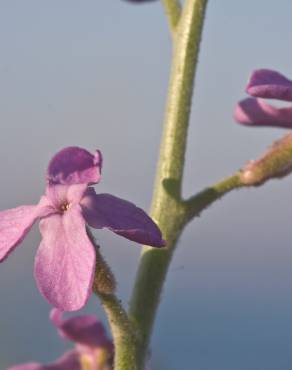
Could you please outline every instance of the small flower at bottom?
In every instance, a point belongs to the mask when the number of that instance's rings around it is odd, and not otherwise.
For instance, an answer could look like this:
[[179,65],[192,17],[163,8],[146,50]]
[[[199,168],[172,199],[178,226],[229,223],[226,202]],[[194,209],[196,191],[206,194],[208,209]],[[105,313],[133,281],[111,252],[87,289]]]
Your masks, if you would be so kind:
[[107,336],[104,328],[101,322],[97,320],[95,316],[89,315],[79,316],[67,319],[63,319],[63,312],[57,309],[53,309],[50,316],[51,320],[58,330],[59,334],[64,338],[72,341],[76,344],[74,349],[64,354],[63,356],[53,363],[43,365],[35,362],[18,365],[11,367],[6,370],[112,370],[113,366],[114,348],[112,342]]
[[[108,337],[105,329],[102,323],[93,315],[84,315],[63,319],[63,311],[53,308],[50,314],[51,321],[57,329],[60,336],[75,343],[75,348],[67,352],[54,362],[45,365],[34,362],[16,365],[8,368],[6,370],[114,370],[114,346],[112,340]],[[144,370],[151,370],[148,367]]]
[[40,219],[40,228],[42,239],[35,260],[35,278],[40,291],[43,295],[53,306],[65,311],[77,310],[83,307],[91,294],[95,270],[95,249],[86,232],[87,225],[99,229],[106,228],[121,236],[136,242],[156,247],[163,247],[165,243],[158,227],[144,211],[129,202],[109,194],[96,194],[94,189],[89,186],[99,182],[101,176],[102,158],[99,150],[93,155],[84,149],[76,147],[68,147],[57,153],[49,163],[47,174],[47,186],[46,193],[37,205],[24,206],[0,212],[0,262],[4,260],[24,238],[36,220]]

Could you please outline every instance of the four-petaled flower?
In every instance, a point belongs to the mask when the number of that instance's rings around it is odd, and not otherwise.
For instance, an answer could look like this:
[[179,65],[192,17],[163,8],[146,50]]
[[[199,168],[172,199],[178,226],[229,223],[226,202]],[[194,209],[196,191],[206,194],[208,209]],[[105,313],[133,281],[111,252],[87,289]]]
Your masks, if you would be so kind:
[[65,353],[64,355],[53,363],[45,365],[33,362],[14,366],[6,370],[84,370],[113,370],[113,365],[114,349],[112,341],[107,336],[104,328],[101,322],[97,320],[95,316],[91,315],[86,315],[74,317],[67,319],[62,318],[63,312],[57,309],[52,309],[50,316],[51,320],[58,330],[58,331],[62,338],[68,339],[76,343],[76,345],[74,349]]
[[283,100],[282,101],[292,102],[292,81],[288,79],[278,72],[266,69],[260,69],[253,72],[247,84],[246,92],[253,97],[245,99],[238,103],[235,109],[234,117],[236,121],[244,125],[253,126],[264,126],[279,127],[291,129],[292,127],[292,106],[287,107],[277,108],[269,104],[260,98]]
[[97,229],[106,228],[126,238],[139,243],[161,248],[165,243],[158,227],[144,211],[129,202],[109,194],[96,194],[93,188],[88,186],[98,183],[101,177],[102,157],[99,150],[93,155],[84,149],[76,147],[68,147],[57,153],[50,161],[47,172],[47,186],[46,193],[35,206],[28,205],[0,212],[0,261],[3,261],[24,238],[36,220],[40,218],[40,228],[42,239],[35,258],[35,278],[40,291],[43,295],[53,306],[65,311],[77,310],[84,306],[91,293],[95,269],[95,249],[86,232],[87,225]]

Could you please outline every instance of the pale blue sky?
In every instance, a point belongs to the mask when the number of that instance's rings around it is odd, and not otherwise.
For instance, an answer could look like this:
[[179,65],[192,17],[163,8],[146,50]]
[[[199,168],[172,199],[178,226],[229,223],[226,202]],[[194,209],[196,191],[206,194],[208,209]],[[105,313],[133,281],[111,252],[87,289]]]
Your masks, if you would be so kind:
[[[104,155],[103,180],[96,190],[112,193],[130,200],[147,209],[150,201],[163,115],[171,50],[167,25],[159,2],[137,6],[118,0],[50,0],[0,0],[0,166],[2,175],[0,209],[37,202],[44,189],[44,173],[47,162],[58,149],[68,145],[84,146],[90,150],[100,148]],[[290,370],[292,363],[291,345],[292,339],[292,234],[291,177],[281,181],[271,181],[262,189],[238,191],[216,204],[188,227],[182,238],[169,275],[152,344],[153,370]],[[263,0],[231,1],[210,0],[202,45],[188,147],[184,192],[188,195],[235,171],[248,160],[257,156],[273,141],[286,132],[275,129],[250,129],[238,126],[233,122],[232,112],[235,102],[244,96],[244,86],[250,72],[257,67],[276,68],[292,78],[291,48],[292,30],[291,20],[292,3],[287,0],[276,2]],[[32,275],[34,254],[39,242],[39,234],[36,227],[23,244],[0,268],[1,315],[0,324],[0,358],[3,368],[14,363],[31,360],[48,361],[57,357],[65,347],[47,320],[49,307],[36,289]],[[126,304],[135,273],[140,247],[105,232],[95,233],[118,278],[120,295]],[[93,298],[86,309],[103,317],[98,301]]]

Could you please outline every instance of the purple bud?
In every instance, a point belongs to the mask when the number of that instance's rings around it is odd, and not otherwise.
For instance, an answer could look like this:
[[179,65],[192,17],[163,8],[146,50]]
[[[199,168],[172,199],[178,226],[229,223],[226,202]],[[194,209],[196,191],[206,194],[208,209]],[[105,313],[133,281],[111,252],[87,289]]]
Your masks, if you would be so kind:
[[279,127],[291,129],[292,127],[292,106],[278,108],[268,103],[263,99],[276,99],[289,102],[292,102],[292,81],[288,79],[278,72],[271,70],[261,69],[253,72],[248,82],[246,89],[246,92],[252,96],[239,102],[235,108],[234,117],[237,122],[243,125],[255,127]]

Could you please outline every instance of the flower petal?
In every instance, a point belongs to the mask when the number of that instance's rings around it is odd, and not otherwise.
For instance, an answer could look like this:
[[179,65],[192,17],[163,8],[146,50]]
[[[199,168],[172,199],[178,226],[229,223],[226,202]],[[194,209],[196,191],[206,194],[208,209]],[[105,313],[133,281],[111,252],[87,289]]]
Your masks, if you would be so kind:
[[16,246],[20,244],[30,230],[36,220],[41,217],[45,217],[45,216],[50,213],[54,211],[48,207],[45,197],[42,197],[38,205],[27,205],[7,210],[0,212],[0,263],[13,251]]
[[102,158],[101,152],[97,150],[94,155],[84,149],[77,147],[67,147],[57,153],[51,160],[48,166],[47,173],[47,180],[49,184],[61,184],[65,185],[78,184],[94,184],[99,182],[101,176]]
[[73,351],[66,352],[65,354],[56,361],[51,363],[52,364],[43,365],[36,362],[32,362],[25,364],[16,365],[9,368],[5,370],[82,370],[81,367],[78,352],[73,350]]
[[96,194],[92,189],[88,189],[87,195],[83,199],[81,203],[84,213],[84,217],[89,225],[95,228],[107,228],[116,233],[126,238],[139,243],[149,245],[155,247],[161,247],[165,245],[165,242],[158,227],[150,217],[141,209],[135,206],[134,204],[122,199],[109,194]]
[[55,362],[47,365],[45,365],[44,370],[82,370],[80,363],[79,355],[77,351],[72,350],[72,351],[67,352],[60,358]]
[[9,368],[6,370],[82,370],[81,367],[78,353],[77,352],[73,350],[64,354],[62,357],[55,362],[50,364],[44,365],[37,363],[30,363],[17,365]]
[[88,237],[86,232],[85,223],[81,213],[81,209],[79,205],[74,205],[62,214],[51,215],[40,222],[40,230],[43,238],[37,253],[35,261],[35,276],[39,289],[44,296],[53,306],[65,311],[71,311],[80,309],[84,306],[91,293],[95,267],[95,250]]
[[32,363],[21,364],[10,367],[5,370],[44,370],[44,366],[38,363],[36,363],[30,362]]
[[255,97],[284,100],[285,101],[292,101],[292,81],[288,79],[284,76],[276,71],[265,69],[260,69],[253,72],[249,80],[246,90],[247,93]]
[[110,342],[106,335],[106,332],[102,323],[93,315],[85,315],[64,319],[63,318],[63,312],[55,308],[51,310],[50,317],[55,326],[58,328],[59,332],[62,336],[75,342],[84,345],[91,347],[100,347],[107,346]]
[[240,123],[244,125],[253,126],[266,126],[287,128],[292,129],[292,106],[283,108],[276,108],[268,104],[264,101],[260,99],[248,98],[240,102],[239,102],[235,109],[234,116],[235,120]]

